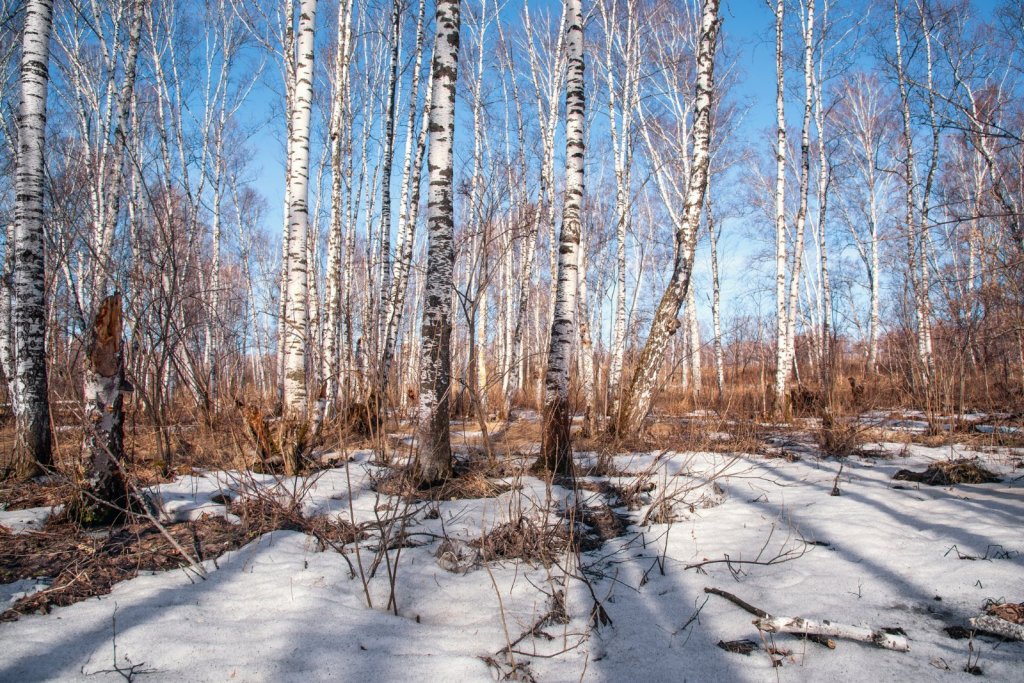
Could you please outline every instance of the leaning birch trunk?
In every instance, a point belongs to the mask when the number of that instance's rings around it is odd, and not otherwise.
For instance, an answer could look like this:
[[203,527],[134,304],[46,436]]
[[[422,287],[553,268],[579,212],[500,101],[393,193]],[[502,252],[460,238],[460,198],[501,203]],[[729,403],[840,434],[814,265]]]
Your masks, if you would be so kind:
[[82,489],[72,503],[69,511],[72,518],[80,524],[88,526],[106,523],[118,516],[128,507],[128,496],[121,466],[124,457],[123,440],[123,392],[130,387],[125,379],[122,337],[122,314],[120,294],[115,293],[102,299],[84,344],[85,358],[84,399],[88,417],[85,438],[85,478]]
[[415,467],[415,476],[425,486],[448,478],[452,471],[449,413],[451,370],[451,338],[454,273],[453,141],[455,126],[455,106],[460,28],[460,0],[438,0],[435,13],[436,35],[432,61],[433,83],[430,108],[430,139],[428,165],[430,170],[427,223],[428,227],[428,251],[421,338],[420,390],[418,412],[419,450]]
[[583,21],[581,0],[566,0],[566,153],[565,191],[558,252],[558,273],[545,383],[546,387],[541,454],[536,464],[537,469],[571,475],[573,471],[570,435],[571,417],[569,398],[569,368],[576,335],[576,315],[580,240],[581,236],[581,207],[584,190],[584,124],[585,106],[583,40]]
[[783,57],[785,0],[777,0],[775,12],[776,28],[776,111],[777,125],[776,158],[775,222],[776,234],[776,352],[775,357],[776,365],[773,412],[777,417],[785,414],[786,385],[788,377],[788,365],[786,361],[787,337],[786,295],[785,288],[787,255],[786,234],[785,199],[786,165],[786,127],[784,107],[784,68]]
[[308,186],[309,168],[309,141],[312,93],[314,25],[317,0],[301,0],[298,45],[298,59],[295,71],[294,96],[291,131],[290,175],[288,180],[289,210],[289,223],[285,331],[284,407],[287,415],[294,419],[304,419],[307,411],[306,363],[307,303],[308,292],[307,277]]
[[651,406],[655,384],[670,339],[679,328],[678,314],[689,288],[696,242],[708,179],[709,153],[711,130],[711,100],[714,87],[714,61],[720,22],[718,18],[719,0],[706,0],[703,7],[697,61],[696,100],[693,129],[694,139],[683,222],[677,229],[675,237],[676,247],[672,275],[668,286],[656,309],[652,325],[632,378],[624,394],[613,428],[618,435],[634,433],[640,430]]
[[21,81],[16,189],[12,322],[14,330],[15,392],[12,402],[16,410],[16,443],[14,455],[14,474],[20,478],[29,478],[52,464],[46,352],[45,249],[43,215],[44,157],[50,33],[52,26],[52,0],[30,0],[26,5],[22,44]]

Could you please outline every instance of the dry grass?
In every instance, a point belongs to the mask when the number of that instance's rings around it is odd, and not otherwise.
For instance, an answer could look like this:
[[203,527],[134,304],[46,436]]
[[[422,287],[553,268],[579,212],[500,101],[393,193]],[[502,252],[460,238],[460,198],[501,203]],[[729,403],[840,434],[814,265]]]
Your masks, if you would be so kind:
[[515,476],[525,470],[525,464],[507,461],[489,462],[485,458],[474,457],[464,460],[457,460],[454,466],[454,476],[440,485],[421,489],[411,467],[396,468],[376,479],[372,488],[382,494],[400,496],[408,500],[432,501],[441,500],[493,498],[511,490],[513,486],[496,478]]
[[930,465],[924,472],[916,472],[909,470],[901,470],[894,475],[895,480],[918,482],[934,486],[946,486],[964,483],[973,484],[993,483],[1002,481],[997,475],[979,465],[976,459],[956,459]]
[[[41,532],[16,534],[0,531],[0,583],[9,583],[20,579],[50,577],[53,581],[47,589],[20,599],[0,615],[0,620],[8,621],[30,613],[48,613],[52,607],[69,605],[110,591],[116,583],[132,578],[142,571],[160,571],[186,567],[191,563],[179,554],[167,538],[154,527],[141,522],[111,529],[106,537],[87,534],[70,522],[54,518]],[[195,521],[167,526],[167,530],[181,546],[192,549],[200,560],[215,557],[245,544],[257,535],[256,530],[233,524],[220,517],[205,517]]]
[[548,522],[545,515],[529,515],[523,514],[510,521],[499,524],[471,544],[477,548],[483,561],[523,560],[532,564],[552,565],[569,548],[570,538],[566,525],[559,522]]

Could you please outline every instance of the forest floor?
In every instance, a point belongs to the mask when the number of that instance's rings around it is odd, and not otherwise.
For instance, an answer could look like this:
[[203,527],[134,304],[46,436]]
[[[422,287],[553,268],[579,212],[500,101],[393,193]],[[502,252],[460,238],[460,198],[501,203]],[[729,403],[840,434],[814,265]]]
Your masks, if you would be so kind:
[[[1013,423],[976,415],[972,439],[955,439],[912,414],[866,413],[856,424],[858,447],[844,458],[823,455],[811,420],[789,428],[710,421],[706,416],[658,420],[652,441],[613,449],[598,442],[578,444],[576,482],[541,480],[525,473],[536,451],[536,415],[527,413],[494,436],[490,457],[473,423],[454,433],[460,476],[440,492],[414,492],[400,476],[411,440],[401,432],[389,436],[388,463],[369,448],[322,454],[329,466],[301,479],[226,470],[198,470],[146,489],[164,531],[145,519],[119,529],[82,532],[61,521],[57,480],[5,492],[0,528],[0,680],[387,680],[681,681],[964,680],[973,674],[1000,681],[1021,681],[1024,644],[972,631],[969,620],[997,604],[1024,603],[1024,455]],[[776,617],[798,617],[887,631],[886,638],[910,644],[906,653],[834,636],[830,647],[803,636],[758,631],[751,614],[708,588],[727,592]],[[979,482],[987,470],[997,481],[955,484],[942,477],[957,469]],[[699,448],[685,448],[686,436],[700,433]]]

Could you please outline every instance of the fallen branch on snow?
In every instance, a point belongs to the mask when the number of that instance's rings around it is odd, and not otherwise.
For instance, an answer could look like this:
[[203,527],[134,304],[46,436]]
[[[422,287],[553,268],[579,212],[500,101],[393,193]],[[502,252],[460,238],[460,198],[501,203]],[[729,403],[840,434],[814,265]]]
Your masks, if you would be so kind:
[[1012,640],[1024,641],[1024,624],[1017,624],[995,616],[989,615],[982,615],[970,619],[970,622],[976,629],[997,635]]
[[[750,604],[733,594],[717,588],[709,587],[704,587],[704,593],[717,595],[733,603],[749,613],[762,619],[772,619],[771,615],[764,610]],[[817,644],[824,646],[830,649],[836,649],[836,642],[822,635],[810,633],[805,635],[806,639]]]
[[796,617],[773,617],[769,618],[758,618],[752,622],[759,630],[774,633],[789,633],[805,635],[822,635],[873,643],[883,648],[904,652],[909,651],[909,645],[905,636],[889,633],[884,630],[833,623],[827,620],[818,621]]

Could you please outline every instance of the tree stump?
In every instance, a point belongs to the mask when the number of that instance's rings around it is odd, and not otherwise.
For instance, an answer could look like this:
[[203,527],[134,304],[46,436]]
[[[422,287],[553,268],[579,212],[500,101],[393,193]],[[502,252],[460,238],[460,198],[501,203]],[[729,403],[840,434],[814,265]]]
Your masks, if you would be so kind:
[[124,419],[123,394],[132,391],[131,385],[125,380],[122,341],[122,315],[120,294],[115,293],[102,300],[85,341],[85,369],[84,396],[87,419],[85,441],[84,480],[76,498],[69,507],[70,516],[80,524],[88,526],[110,522],[130,506],[121,464],[124,458],[123,429]]

